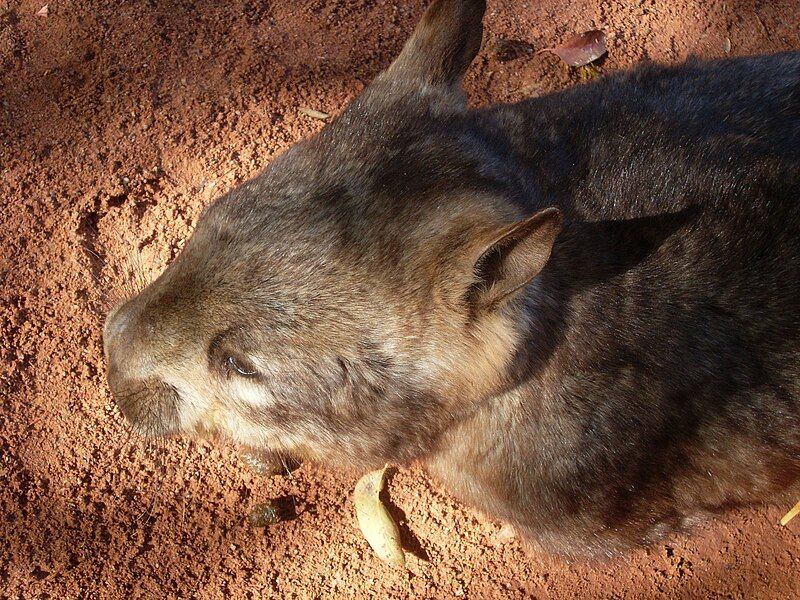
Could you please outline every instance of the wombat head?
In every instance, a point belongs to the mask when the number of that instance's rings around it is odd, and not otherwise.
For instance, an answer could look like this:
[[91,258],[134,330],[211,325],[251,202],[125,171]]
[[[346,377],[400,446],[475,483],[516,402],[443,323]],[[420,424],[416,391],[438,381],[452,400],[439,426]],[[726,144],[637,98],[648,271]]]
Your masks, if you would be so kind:
[[110,387],[122,412],[143,435],[218,433],[237,442],[316,459],[363,466],[421,456],[433,446],[450,421],[500,388],[524,318],[514,297],[544,266],[562,222],[558,210],[548,209],[522,219],[515,208],[524,192],[516,186],[516,167],[476,134],[460,90],[460,79],[480,46],[483,1],[438,0],[430,7],[398,58],[336,119],[313,138],[300,143],[275,160],[265,172],[217,200],[205,210],[183,251],[155,282],[108,314],[104,335]]

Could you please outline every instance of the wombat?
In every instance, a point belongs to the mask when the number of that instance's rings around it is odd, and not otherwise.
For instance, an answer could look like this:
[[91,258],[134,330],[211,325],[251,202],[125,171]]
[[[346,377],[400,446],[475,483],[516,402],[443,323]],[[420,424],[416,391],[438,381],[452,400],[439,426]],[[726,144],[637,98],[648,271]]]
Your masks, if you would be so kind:
[[103,329],[110,387],[122,412],[144,436],[217,434],[244,446],[355,469],[420,461],[462,500],[507,523],[547,552],[604,555],[651,542],[717,510],[797,494],[800,475],[800,53],[645,67],[516,104],[468,110],[459,82],[481,45],[483,0],[434,0],[397,59],[317,135],[290,148],[262,173],[207,206],[182,253],[152,284],[111,311]]

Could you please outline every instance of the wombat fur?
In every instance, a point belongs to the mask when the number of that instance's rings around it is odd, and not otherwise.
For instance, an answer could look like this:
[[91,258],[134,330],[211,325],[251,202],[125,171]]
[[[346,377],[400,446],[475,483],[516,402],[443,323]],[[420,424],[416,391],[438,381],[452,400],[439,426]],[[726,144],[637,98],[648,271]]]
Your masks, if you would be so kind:
[[547,551],[569,554],[604,554],[651,542],[711,512],[797,493],[800,474],[800,52],[641,68],[536,99],[477,110],[467,109],[459,81],[480,47],[484,1],[434,0],[397,60],[322,131],[281,155],[261,174],[208,206],[184,250],[156,281],[109,313],[104,333],[109,383],[122,413],[145,435],[220,435],[246,446],[357,469],[418,460],[464,501],[511,525]]

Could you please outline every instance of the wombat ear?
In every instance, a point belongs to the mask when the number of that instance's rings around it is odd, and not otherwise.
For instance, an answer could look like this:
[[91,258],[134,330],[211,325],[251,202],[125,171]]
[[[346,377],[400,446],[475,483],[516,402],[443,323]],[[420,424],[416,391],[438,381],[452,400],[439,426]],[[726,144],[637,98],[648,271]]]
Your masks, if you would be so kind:
[[426,11],[400,54],[387,71],[388,76],[423,80],[428,83],[451,85],[458,84],[480,48],[482,37],[482,18],[485,11],[485,0],[434,0]]
[[490,310],[511,297],[533,279],[544,267],[550,256],[553,245],[563,225],[562,213],[556,208],[552,207],[540,211],[527,218],[504,227],[497,232],[493,240],[483,251],[472,268],[476,279],[467,292],[467,300],[471,308],[478,311]]

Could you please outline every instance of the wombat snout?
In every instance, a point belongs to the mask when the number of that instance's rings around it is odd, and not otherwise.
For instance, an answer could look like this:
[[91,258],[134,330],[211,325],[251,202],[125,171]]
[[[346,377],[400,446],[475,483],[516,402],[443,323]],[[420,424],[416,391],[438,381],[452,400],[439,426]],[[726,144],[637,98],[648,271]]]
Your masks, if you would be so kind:
[[108,353],[108,342],[121,334],[129,320],[130,316],[127,311],[122,310],[124,306],[124,302],[113,308],[108,314],[104,323],[103,332],[104,350]]
[[114,308],[109,314],[104,325],[103,340],[108,369],[108,381],[115,401],[120,410],[136,431],[146,436],[162,436],[178,432],[178,404],[180,398],[176,389],[161,379],[153,368],[153,361],[147,347],[147,328],[141,328],[136,318],[135,301],[128,301]]
[[109,371],[109,375],[120,373],[121,364],[125,362],[123,356],[126,332],[127,327],[130,323],[131,319],[130,311],[125,309],[130,303],[126,302],[120,304],[113,308],[106,318],[103,329],[103,345]]

